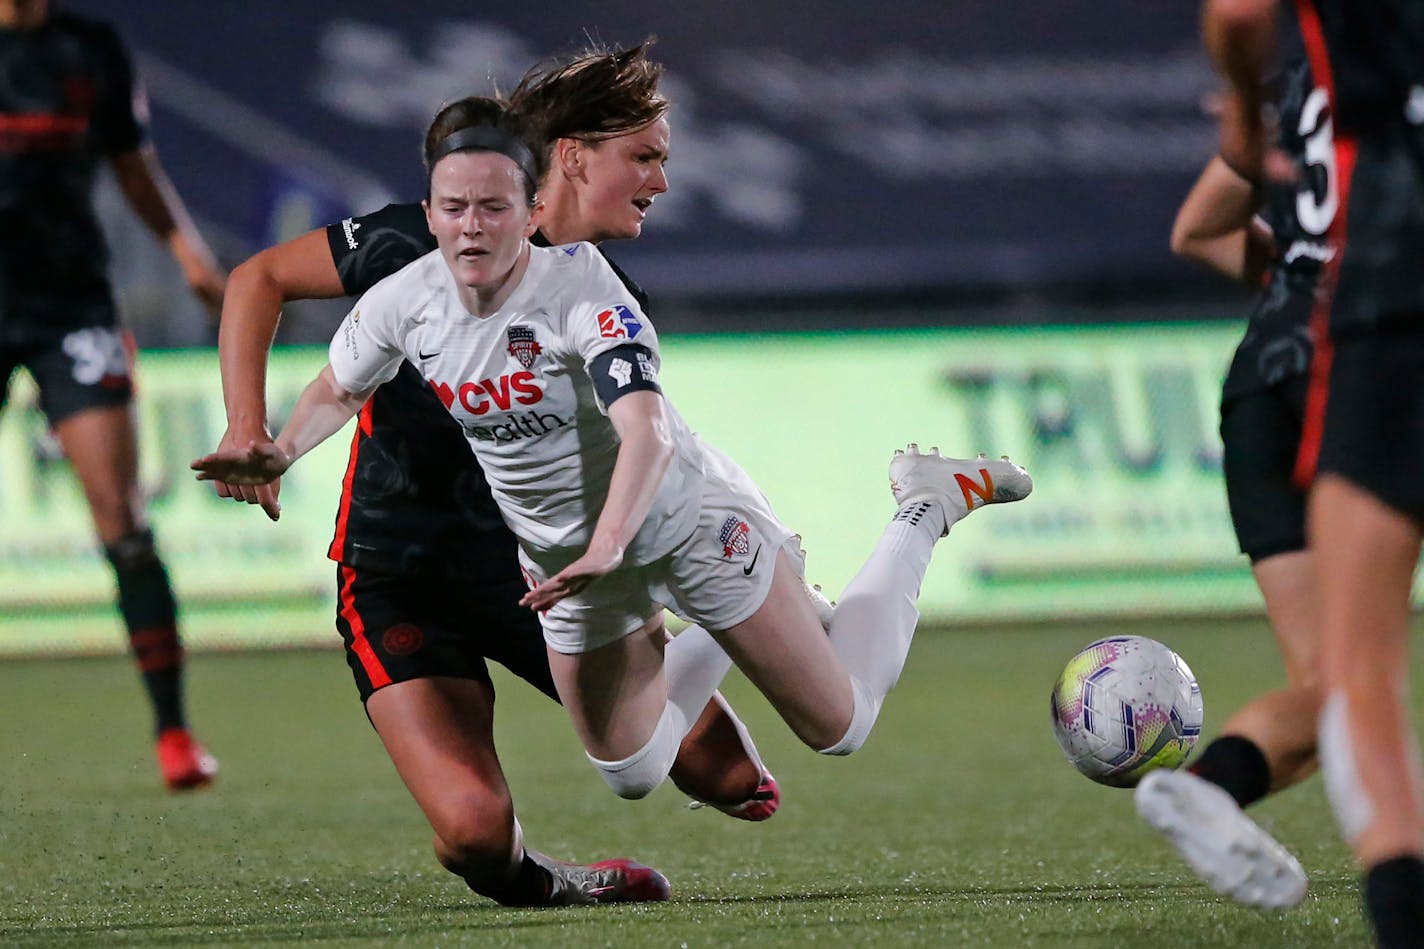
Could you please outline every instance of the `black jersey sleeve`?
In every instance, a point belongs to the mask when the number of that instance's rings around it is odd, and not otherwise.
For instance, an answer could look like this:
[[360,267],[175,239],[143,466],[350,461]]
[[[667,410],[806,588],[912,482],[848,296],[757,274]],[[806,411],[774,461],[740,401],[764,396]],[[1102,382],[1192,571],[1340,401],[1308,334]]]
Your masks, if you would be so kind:
[[84,24],[96,72],[96,97],[92,122],[99,148],[105,155],[117,155],[132,151],[144,143],[147,137],[147,104],[142,88],[136,80],[129,56],[117,33],[107,25],[90,22]]
[[359,295],[381,280],[435,249],[436,241],[429,231],[422,206],[417,203],[389,204],[375,212],[328,225],[326,229],[329,245],[343,288],[348,295]]

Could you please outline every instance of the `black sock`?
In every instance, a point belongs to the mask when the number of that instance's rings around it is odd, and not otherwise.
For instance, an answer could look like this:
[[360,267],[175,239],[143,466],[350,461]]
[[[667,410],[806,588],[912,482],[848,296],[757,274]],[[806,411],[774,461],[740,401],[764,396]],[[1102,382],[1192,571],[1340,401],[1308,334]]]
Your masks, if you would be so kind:
[[165,568],[154,547],[152,532],[145,530],[130,535],[104,549],[114,570],[118,591],[118,605],[128,633],[132,653],[138,665],[155,714],[157,730],[185,726],[182,696],[183,654],[177,631],[176,604]]
[[1271,777],[1266,757],[1257,745],[1249,739],[1234,735],[1224,735],[1213,740],[1188,770],[1200,777],[1225,789],[1243,809],[1266,796],[1270,788]]
[[518,907],[546,906],[553,887],[553,879],[548,870],[538,864],[526,850],[520,864],[513,877],[496,886],[487,885],[477,886],[467,879],[467,884],[476,892],[488,897],[505,906]]
[[1365,903],[1381,949],[1417,949],[1424,946],[1424,860],[1417,856],[1401,856],[1376,864],[1366,872],[1363,885]]

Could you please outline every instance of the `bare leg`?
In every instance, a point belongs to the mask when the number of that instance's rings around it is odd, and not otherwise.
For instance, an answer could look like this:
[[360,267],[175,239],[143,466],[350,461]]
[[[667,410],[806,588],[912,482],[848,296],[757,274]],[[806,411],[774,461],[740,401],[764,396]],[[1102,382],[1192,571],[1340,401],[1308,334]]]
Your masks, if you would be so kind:
[[1322,760],[1333,806],[1358,859],[1368,867],[1401,855],[1424,855],[1424,811],[1416,737],[1406,714],[1407,660],[1411,584],[1422,538],[1418,524],[1343,477],[1323,475],[1312,490],[1309,515],[1310,545],[1315,552],[1322,608],[1323,687],[1327,698],[1322,724]]
[[210,782],[218,765],[188,733],[183,701],[182,680],[184,658],[177,626],[177,608],[166,570],[146,524],[137,473],[137,441],[131,405],[86,409],[58,421],[54,430],[84,490],[96,530],[117,580],[118,606],[154,712],[158,759],[166,784],[173,789],[197,788]]
[[552,678],[590,760],[620,796],[639,799],[652,791],[668,775],[682,741],[706,710],[707,703],[730,666],[730,660],[706,631],[693,626],[668,643],[660,614],[646,622],[640,629],[595,650],[579,654],[548,653]]
[[396,769],[435,831],[434,849],[442,865],[465,880],[474,891],[496,897],[514,875],[524,851],[516,828],[511,797],[493,742],[493,690],[483,682],[462,679],[428,678],[393,684],[374,693],[367,702],[368,713]]
[[55,433],[83,488],[98,536],[104,545],[111,545],[144,526],[141,494],[137,478],[137,440],[131,405],[83,410],[65,418],[55,425]]
[[740,670],[753,682],[802,741],[816,750],[832,747],[846,734],[854,715],[855,699],[850,677],[836,654],[812,606],[801,589],[801,578],[785,553],[779,551],[771,588],[764,603],[750,618],[717,637]]
[[1307,551],[1297,551],[1265,558],[1253,565],[1253,572],[1264,597],[1268,613],[1284,663],[1288,686],[1259,696],[1237,711],[1222,727],[1223,735],[1238,735],[1249,739],[1265,756],[1270,774],[1269,792],[1279,791],[1308,777],[1316,768],[1316,722],[1320,709],[1320,691],[1318,687],[1319,615],[1313,556]]
[[730,714],[715,698],[708,704],[680,746],[669,776],[682,792],[698,800],[712,804],[734,805],[746,802],[757,789],[762,780],[762,766],[753,756],[755,750],[747,748]]

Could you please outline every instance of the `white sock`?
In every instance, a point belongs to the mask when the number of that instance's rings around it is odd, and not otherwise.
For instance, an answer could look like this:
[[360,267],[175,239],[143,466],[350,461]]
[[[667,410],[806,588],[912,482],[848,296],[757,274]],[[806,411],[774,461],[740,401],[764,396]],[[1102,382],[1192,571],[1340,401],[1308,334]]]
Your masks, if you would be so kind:
[[632,755],[624,759],[613,761],[599,759],[586,752],[588,759],[599,771],[608,785],[621,797],[627,799],[641,799],[653,791],[663,782],[675,759],[681,740],[677,732],[677,720],[679,714],[670,702],[664,709],[648,742]]
[[[851,580],[840,597],[828,633],[829,642],[856,684],[857,706],[852,730],[868,733],[883,700],[900,676],[919,616],[915,603],[935,544],[945,529],[944,513],[937,503],[920,501],[905,505],[895,516],[858,574]],[[849,734],[837,746],[855,737]]]
[[679,744],[700,716],[732,665],[731,660],[712,636],[700,626],[691,625],[674,637],[665,647],[664,669],[667,682],[669,704],[678,717],[674,722]]
[[707,631],[699,626],[690,626],[665,646],[664,672],[667,680],[668,701],[649,741],[631,756],[617,761],[607,761],[586,755],[620,797],[634,799],[646,796],[664,780],[674,761],[681,742],[700,715],[731,667],[731,660]]

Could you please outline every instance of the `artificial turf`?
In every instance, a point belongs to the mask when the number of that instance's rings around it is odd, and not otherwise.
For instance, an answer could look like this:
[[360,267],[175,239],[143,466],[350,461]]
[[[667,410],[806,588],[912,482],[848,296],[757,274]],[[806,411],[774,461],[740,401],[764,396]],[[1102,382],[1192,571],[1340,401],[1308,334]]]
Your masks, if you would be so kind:
[[1335,946],[1367,943],[1350,856],[1338,839],[1318,779],[1253,809],[1258,819],[1299,855],[1312,881],[1304,904],[1285,913],[1246,910],[1210,893],[1133,814],[1129,792],[1097,787],[1063,763],[1048,726],[1048,693],[1061,666],[1076,649],[1099,634],[1133,632],[1159,637],[1185,656],[1203,685],[1208,738],[1241,700],[1280,681],[1279,663],[1263,620],[1098,626],[1082,624],[922,632],[867,748],[847,760],[823,758],[800,746],[743,680],[729,681],[728,693],[750,724],[784,792],[782,811],[763,825],[731,820],[711,810],[692,811],[669,784],[639,803],[615,799],[585,760],[559,709],[508,676],[498,677],[497,739],[528,840],[547,853],[580,861],[624,854],[661,868],[675,885],[670,904],[532,911],[504,909],[473,895],[434,861],[426,825],[369,730],[339,651],[198,654],[190,661],[189,690],[195,728],[223,765],[211,790],[178,796],[159,790],[138,678],[124,659],[16,660],[0,666],[0,942],[9,945],[236,945],[245,944],[557,946]]

